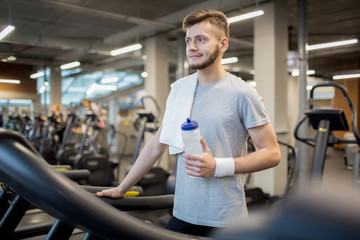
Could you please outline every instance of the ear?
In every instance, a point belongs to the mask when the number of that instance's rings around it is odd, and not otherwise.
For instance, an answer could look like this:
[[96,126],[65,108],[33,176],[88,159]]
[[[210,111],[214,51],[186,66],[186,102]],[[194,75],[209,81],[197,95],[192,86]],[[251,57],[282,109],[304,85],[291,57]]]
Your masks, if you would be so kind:
[[220,40],[220,49],[222,53],[223,51],[223,53],[228,49],[229,43],[228,38],[224,37]]

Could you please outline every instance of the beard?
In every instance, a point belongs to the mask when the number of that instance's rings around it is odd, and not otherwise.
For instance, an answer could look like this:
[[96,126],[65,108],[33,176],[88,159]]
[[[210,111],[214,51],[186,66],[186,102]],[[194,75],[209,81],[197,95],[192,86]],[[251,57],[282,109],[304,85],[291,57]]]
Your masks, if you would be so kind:
[[197,64],[190,64],[190,68],[196,70],[200,70],[204,69],[214,63],[217,58],[218,58],[220,51],[218,47],[211,53],[211,54],[209,58],[202,63],[195,65]]

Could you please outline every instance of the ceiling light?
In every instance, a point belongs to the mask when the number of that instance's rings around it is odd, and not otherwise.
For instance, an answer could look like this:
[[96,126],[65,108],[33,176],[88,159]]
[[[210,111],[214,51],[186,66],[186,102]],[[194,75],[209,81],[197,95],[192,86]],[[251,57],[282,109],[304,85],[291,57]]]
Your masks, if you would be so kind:
[[40,87],[39,92],[40,94],[44,92],[46,88],[46,86],[44,84]]
[[148,75],[148,73],[146,72],[142,72],[141,75],[141,77],[146,78]]
[[13,31],[15,27],[10,25],[7,26],[7,27],[0,32],[0,40],[1,40],[6,36],[12,31]]
[[113,50],[109,53],[113,56],[114,56],[125,53],[137,50],[142,48],[142,45],[140,44],[135,44],[133,45],[132,45],[122,48],[114,50]]
[[73,68],[79,66],[80,66],[80,62],[76,61],[73,61],[75,62],[71,62],[66,64],[64,64],[59,67],[63,70]]
[[306,50],[310,51],[313,50],[321,49],[326,48],[340,46],[346,45],[353,44],[357,43],[359,41],[356,39],[351,39],[349,40],[339,41],[327,43],[311,45],[306,45]]
[[113,85],[97,85],[95,89],[96,90],[111,91],[115,91],[117,88],[117,86]]
[[240,21],[251,18],[259,16],[264,14],[264,11],[260,10],[252,12],[245,14],[239,15],[234,17],[228,18],[227,21],[229,24],[235,22]]
[[[299,70],[293,70],[291,74],[293,76],[299,76]],[[305,73],[308,75],[312,75],[315,74],[315,70],[309,70]]]
[[31,73],[30,78],[34,79],[44,76],[44,72],[38,72],[33,74],[32,75]]
[[40,95],[41,94],[46,90],[46,88],[49,84],[46,80],[40,88],[39,91]]
[[238,58],[236,57],[233,57],[229,58],[225,58],[221,60],[221,64],[228,64],[238,62]]
[[338,75],[334,75],[332,78],[335,80],[340,79],[357,78],[360,78],[360,73],[357,73],[355,74]]
[[118,77],[108,77],[110,78],[105,78],[101,79],[101,83],[105,84],[106,83],[113,83],[118,81]]
[[20,84],[20,80],[6,79],[0,79],[0,83],[5,83],[16,84]]
[[95,83],[94,83],[87,89],[86,94],[87,96],[88,94],[88,96],[92,94],[93,90],[94,91],[97,84]]
[[97,83],[93,83],[86,92],[86,95],[90,95],[96,90],[111,91],[115,91],[117,88],[117,86],[111,85],[98,85]]
[[15,61],[16,59],[16,57],[14,56],[11,56],[7,57],[7,60],[10,61]]

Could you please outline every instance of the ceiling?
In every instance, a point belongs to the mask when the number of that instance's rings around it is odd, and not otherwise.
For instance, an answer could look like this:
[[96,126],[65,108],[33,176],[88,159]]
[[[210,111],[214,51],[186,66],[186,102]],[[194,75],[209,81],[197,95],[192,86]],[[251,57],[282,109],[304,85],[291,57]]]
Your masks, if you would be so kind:
[[[10,23],[16,27],[12,33],[0,42],[0,59],[6,59],[10,56],[16,56],[14,63],[33,65],[40,69],[46,66],[56,66],[77,60],[81,62],[83,71],[88,73],[101,70],[114,70],[141,73],[144,68],[141,53],[135,52],[114,57],[109,55],[109,51],[162,34],[166,34],[168,38],[169,57],[170,69],[173,77],[176,68],[177,50],[177,37],[183,17],[192,10],[205,8],[218,9],[227,13],[228,17],[251,11],[270,1],[252,0],[210,0],[206,1],[178,0],[131,0],[19,0],[0,0],[0,29],[4,28]],[[360,0],[329,0],[325,1],[307,0],[307,19],[308,43],[313,44],[355,38],[360,38]],[[309,68],[315,70],[317,76],[330,79],[331,75],[340,72],[352,72],[360,69],[360,43],[350,46],[309,52],[308,60]],[[240,61],[234,65],[233,71],[245,79],[252,79],[251,71],[253,59],[253,20],[247,20],[230,27],[231,37],[231,45],[225,56],[237,56]],[[289,50],[296,51],[297,45],[298,18],[297,13],[298,0],[288,0]]]

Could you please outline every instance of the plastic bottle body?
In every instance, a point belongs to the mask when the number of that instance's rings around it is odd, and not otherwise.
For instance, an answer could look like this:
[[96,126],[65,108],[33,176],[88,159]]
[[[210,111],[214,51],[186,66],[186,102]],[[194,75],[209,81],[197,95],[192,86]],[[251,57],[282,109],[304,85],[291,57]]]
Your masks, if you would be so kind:
[[182,129],[182,134],[185,150],[184,148],[185,153],[195,154],[199,154],[203,153],[203,149],[200,140],[201,142],[201,136],[199,127],[197,127],[195,128],[190,130],[186,130]]

